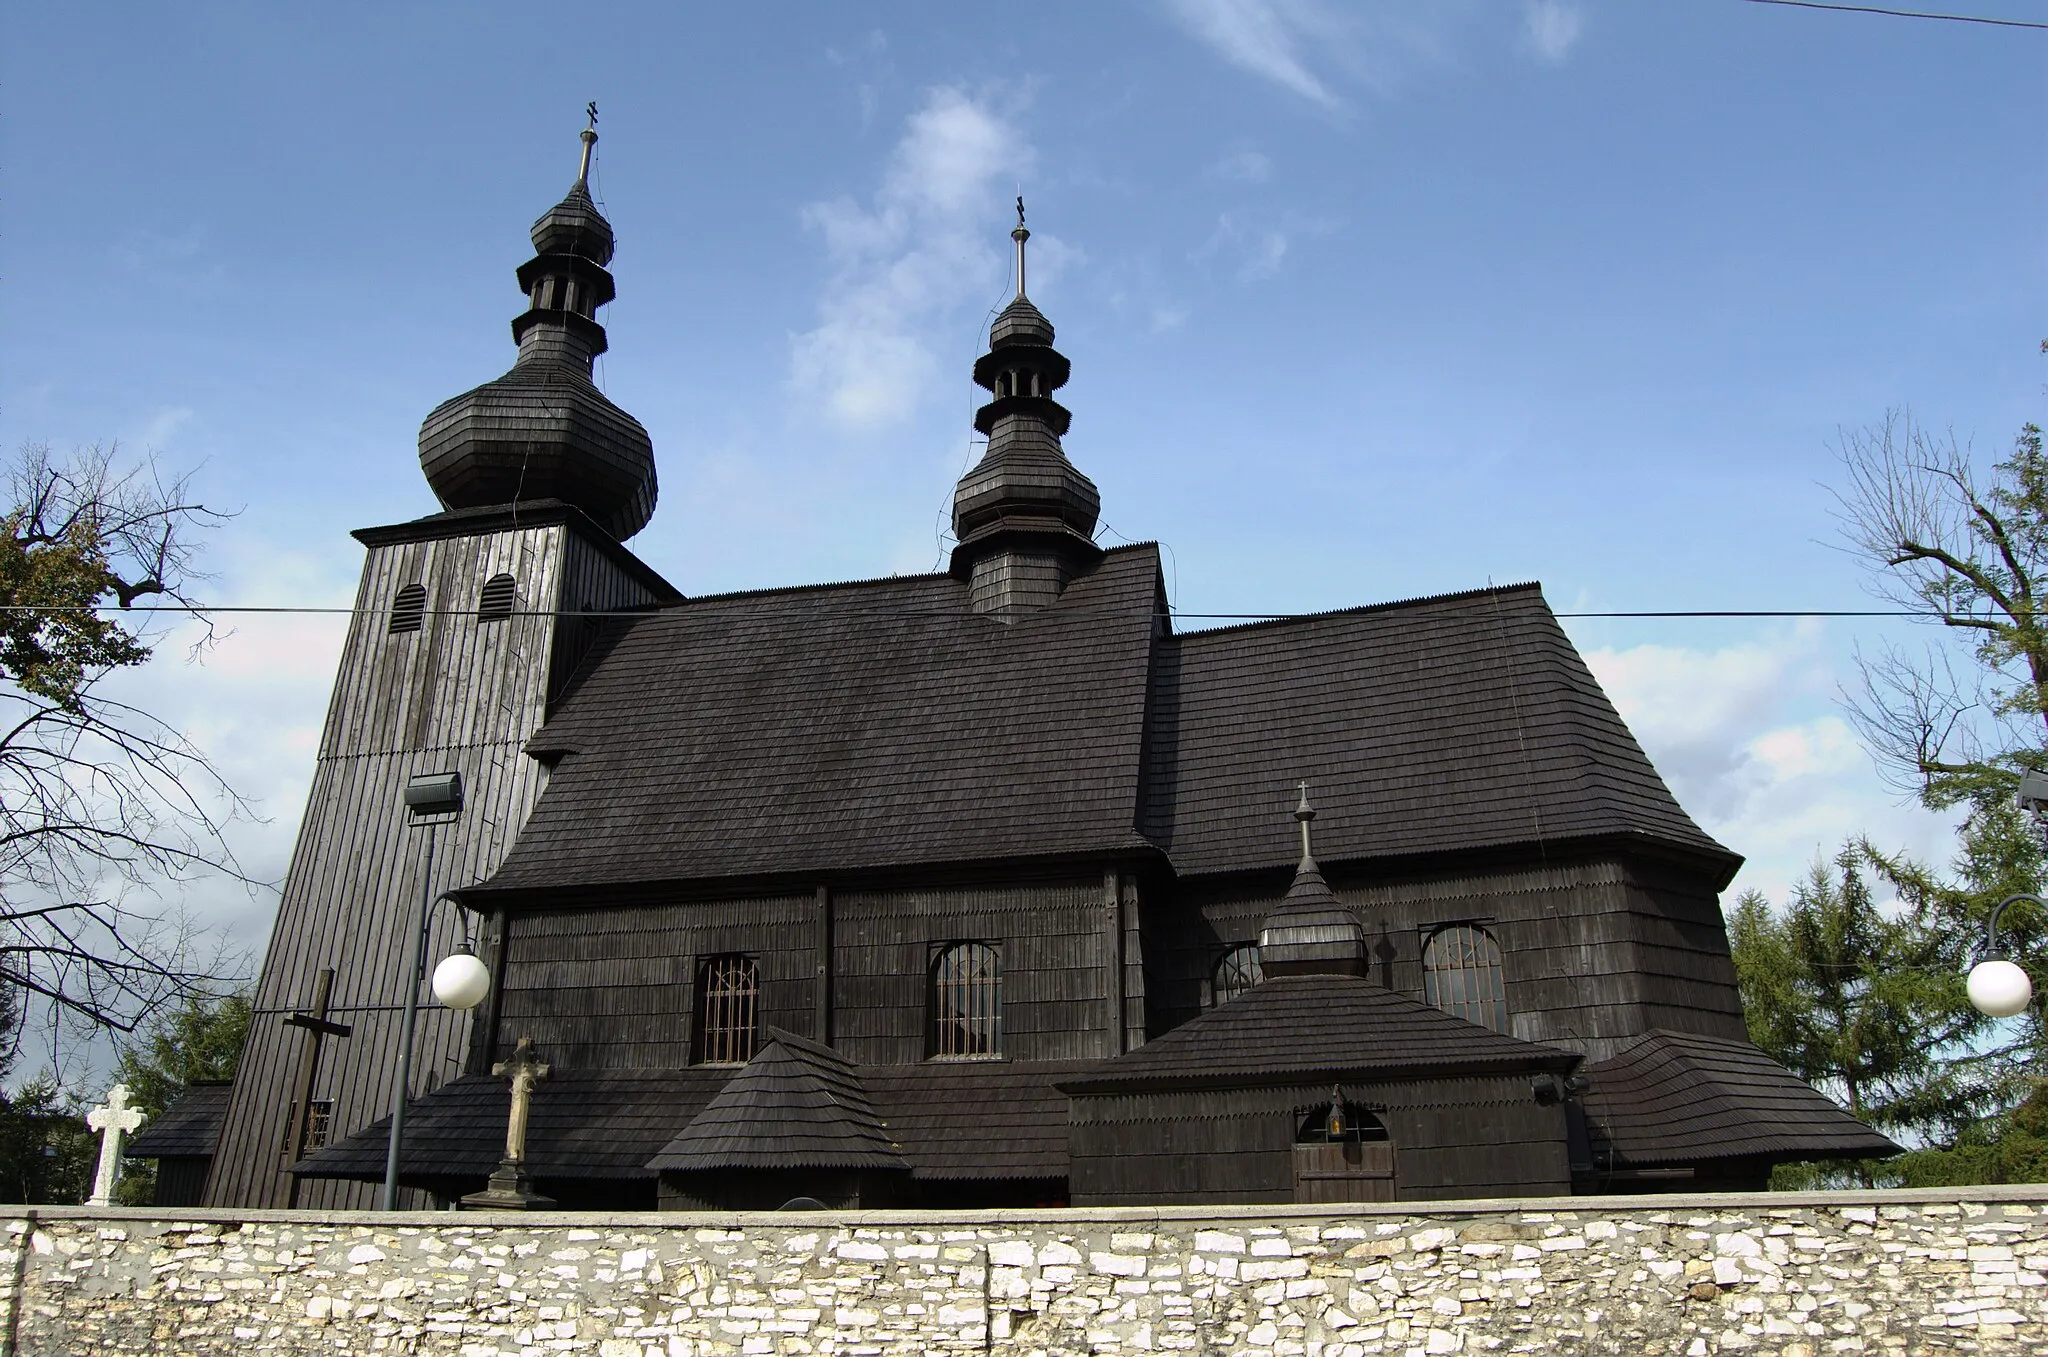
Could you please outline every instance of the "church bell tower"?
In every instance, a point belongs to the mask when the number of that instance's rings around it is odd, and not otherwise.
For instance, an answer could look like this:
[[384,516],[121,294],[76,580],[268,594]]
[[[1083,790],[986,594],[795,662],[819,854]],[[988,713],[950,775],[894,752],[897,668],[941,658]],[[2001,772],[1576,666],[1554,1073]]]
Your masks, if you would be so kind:
[[[620,544],[647,524],[656,503],[655,461],[648,432],[592,382],[592,363],[608,344],[596,312],[614,297],[612,228],[590,195],[589,176],[596,139],[594,105],[575,184],[531,228],[534,256],[516,271],[528,308],[511,323],[518,354],[510,371],[436,407],[420,428],[420,464],[443,510],[414,521],[356,531],[368,554],[320,744],[309,798],[257,990],[253,1022],[208,1182],[209,1206],[367,1208],[375,1203],[372,1184],[291,1178],[287,1166],[322,1143],[362,1129],[391,1113],[412,947],[423,899],[487,878],[504,857],[547,781],[548,768],[523,751],[591,640],[597,615],[673,601],[681,595]],[[473,1018],[426,1002],[421,1005],[410,1093],[418,1097],[461,1071]],[[430,880],[423,840],[401,803],[413,776],[460,773],[466,802],[452,823],[439,824]],[[444,908],[435,917],[429,957],[443,956],[479,926],[485,962],[494,963],[492,929]],[[490,1029],[490,1000],[474,1019]]]

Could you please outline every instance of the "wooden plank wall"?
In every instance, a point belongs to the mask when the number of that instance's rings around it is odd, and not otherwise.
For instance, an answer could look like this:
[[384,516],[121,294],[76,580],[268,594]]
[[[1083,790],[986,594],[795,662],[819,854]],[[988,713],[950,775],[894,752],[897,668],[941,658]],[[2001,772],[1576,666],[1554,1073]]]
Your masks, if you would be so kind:
[[[467,807],[453,824],[436,829],[438,851],[429,888],[434,893],[484,878],[501,861],[545,784],[545,770],[520,750],[545,716],[556,635],[555,611],[566,588],[612,607],[648,602],[647,592],[559,524],[373,548],[368,554],[320,745],[309,798],[256,995],[252,1030],[208,1186],[209,1204],[260,1207],[285,1204],[290,1180],[279,1170],[291,1079],[305,1034],[283,1026],[282,1017],[308,1000],[319,968],[336,969],[331,1017],[356,1026],[351,1038],[326,1042],[315,1096],[335,1100],[332,1136],[346,1135],[388,1113],[399,1043],[397,1031],[421,897],[424,831],[407,824],[401,802],[404,783],[415,774],[455,770],[464,774]],[[466,1020],[427,1003],[415,1055],[416,1091],[433,1087],[455,1071],[466,1044]],[[388,634],[388,607],[398,589],[415,582],[428,588],[428,617],[419,632]],[[514,617],[480,625],[474,612],[483,581],[503,571],[518,581]],[[368,1206],[366,1185],[307,1183],[302,1206]],[[429,964],[456,942],[459,927],[445,908],[430,942]]]
[[851,1059],[863,1064],[901,1064],[925,1059],[926,973],[936,947],[953,941],[980,940],[1001,943],[1003,965],[1003,1046],[1006,1057],[1027,1061],[1107,1058],[1116,1053],[1116,1009],[1112,985],[1118,964],[1113,951],[1115,913],[1106,913],[1102,876],[1066,882],[1006,886],[834,891],[834,1045]]
[[[1293,1201],[1292,1148],[1300,1118],[1329,1100],[1328,1085],[1078,1096],[1073,1099],[1070,1126],[1070,1184],[1074,1205],[1255,1204]],[[1345,1099],[1375,1107],[1394,1147],[1396,1199],[1564,1194],[1570,1187],[1564,1109],[1535,1102],[1527,1076],[1489,1076],[1390,1083],[1344,1081]]]
[[[1500,943],[1513,1035],[1583,1051],[1590,1062],[1604,1059],[1653,1026],[1740,1038],[1744,1032],[1724,928],[1714,892],[1681,870],[1604,858],[1360,883],[1333,873],[1336,893],[1357,910],[1368,934],[1373,979],[1398,992],[1422,998],[1421,946],[1430,931],[1453,922],[1478,922]],[[1213,888],[1184,882],[1179,897],[1153,927],[1154,1021],[1160,1031],[1195,1016],[1207,998],[1206,981],[1216,959],[1233,944],[1256,940],[1260,921],[1286,887],[1278,880],[1260,889],[1240,882]]]
[[690,1064],[696,970],[703,959],[728,952],[750,954],[760,963],[761,1021],[800,1033],[810,1032],[816,1013],[816,900],[813,892],[792,895],[514,915],[507,919],[502,1003],[497,1022],[497,1049],[502,1052],[527,1035],[550,1063],[564,1069],[679,1068]]
[[[960,940],[994,941],[1003,948],[1003,1053],[1017,1060],[1092,1059],[1114,1054],[1118,1016],[1109,985],[1119,969],[1110,963],[1119,915],[1113,896],[1106,915],[1102,881],[1037,885],[805,891],[773,896],[573,909],[508,917],[495,1050],[529,1034],[551,1062],[565,1068],[675,1068],[690,1064],[695,975],[703,959],[728,952],[754,956],[761,967],[761,1022],[815,1036],[822,1013],[830,1016],[833,1044],[861,1064],[915,1063],[926,1058],[926,970],[936,947]],[[829,903],[833,951],[829,969],[820,966],[821,894]]]

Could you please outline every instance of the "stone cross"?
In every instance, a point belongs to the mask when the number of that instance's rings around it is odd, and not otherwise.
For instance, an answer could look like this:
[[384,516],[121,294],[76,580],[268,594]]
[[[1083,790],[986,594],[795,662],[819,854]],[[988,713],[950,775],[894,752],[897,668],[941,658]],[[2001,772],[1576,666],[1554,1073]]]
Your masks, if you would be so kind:
[[112,1194],[119,1175],[124,1134],[138,1130],[145,1120],[144,1114],[128,1104],[128,1090],[124,1084],[116,1084],[108,1091],[106,1104],[88,1111],[87,1123],[90,1128],[101,1133],[102,1138],[93,1191],[88,1204],[96,1206],[112,1206]]
[[509,1076],[511,1081],[511,1104],[505,1152],[505,1163],[516,1165],[523,1163],[530,1099],[535,1085],[550,1074],[550,1066],[536,1059],[531,1036],[520,1036],[510,1060],[496,1063],[492,1068],[493,1075],[502,1077]]

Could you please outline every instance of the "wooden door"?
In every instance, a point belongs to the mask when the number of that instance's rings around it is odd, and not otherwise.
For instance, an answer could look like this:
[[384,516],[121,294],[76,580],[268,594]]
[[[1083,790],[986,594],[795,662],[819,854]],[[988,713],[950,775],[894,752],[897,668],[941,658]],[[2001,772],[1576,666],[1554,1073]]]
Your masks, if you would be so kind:
[[1293,1148],[1294,1201],[1299,1204],[1383,1201],[1394,1200],[1394,1159],[1391,1141],[1349,1141],[1295,1144]]

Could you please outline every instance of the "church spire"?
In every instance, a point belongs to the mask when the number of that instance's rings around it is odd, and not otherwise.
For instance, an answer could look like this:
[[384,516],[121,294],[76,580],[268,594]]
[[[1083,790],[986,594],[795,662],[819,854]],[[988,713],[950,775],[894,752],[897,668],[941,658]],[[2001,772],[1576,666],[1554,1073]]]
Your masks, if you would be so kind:
[[991,327],[990,348],[974,365],[973,380],[993,395],[976,413],[975,428],[989,439],[985,455],[959,482],[955,495],[953,573],[968,580],[973,609],[1006,622],[1051,605],[1070,581],[1102,556],[1091,537],[1099,515],[1099,495],[1093,483],[1066,460],[1060,443],[1072,416],[1051,394],[1068,380],[1071,365],[1053,346],[1054,327],[1026,296],[1024,203],[1017,199],[1018,223],[1011,233],[1016,249],[1017,294]]
[[595,104],[588,106],[578,177],[562,200],[536,220],[530,234],[536,254],[515,275],[530,304],[511,324],[519,355],[509,373],[438,406],[421,426],[420,453],[424,472],[443,505],[451,509],[487,507],[543,499],[563,500],[579,508],[620,541],[643,528],[653,512],[657,489],[651,441],[642,425],[608,399],[591,381],[594,361],[609,345],[595,312],[616,295],[608,267],[615,249],[614,231],[589,194],[588,179],[597,133]]
[[1260,936],[1260,965],[1264,975],[1313,974],[1363,975],[1366,963],[1366,937],[1354,914],[1333,894],[1311,852],[1311,825],[1317,814],[1309,802],[1307,781],[1300,782],[1300,800],[1293,814],[1299,825],[1302,855],[1288,893],[1263,919]]

